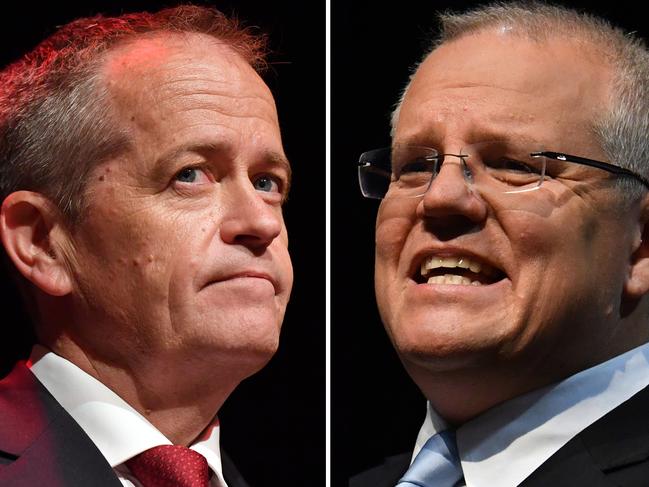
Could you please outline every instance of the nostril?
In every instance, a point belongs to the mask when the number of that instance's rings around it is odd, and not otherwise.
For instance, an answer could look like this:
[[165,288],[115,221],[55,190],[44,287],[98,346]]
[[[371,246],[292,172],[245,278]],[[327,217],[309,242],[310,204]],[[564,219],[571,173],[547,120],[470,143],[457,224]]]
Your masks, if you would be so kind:
[[260,256],[264,253],[271,243],[273,239],[263,239],[255,236],[247,235],[240,235],[235,238],[233,243],[245,247],[256,256]]

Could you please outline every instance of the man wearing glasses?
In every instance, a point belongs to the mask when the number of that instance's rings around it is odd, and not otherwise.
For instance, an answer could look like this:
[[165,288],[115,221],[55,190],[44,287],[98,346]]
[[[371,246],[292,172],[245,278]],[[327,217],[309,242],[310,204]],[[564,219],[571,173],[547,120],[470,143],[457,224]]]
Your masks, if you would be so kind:
[[648,200],[649,55],[644,44],[600,20],[559,7],[511,4],[484,7],[470,13],[443,15],[441,39],[417,68],[393,116],[392,148],[365,152],[358,163],[361,188],[365,197],[381,199],[376,226],[376,295],[382,319],[405,368],[429,401],[427,414],[413,451],[352,479],[351,486],[443,487],[468,485],[473,487],[645,485],[649,474],[649,434],[646,417],[649,406],[649,285]]

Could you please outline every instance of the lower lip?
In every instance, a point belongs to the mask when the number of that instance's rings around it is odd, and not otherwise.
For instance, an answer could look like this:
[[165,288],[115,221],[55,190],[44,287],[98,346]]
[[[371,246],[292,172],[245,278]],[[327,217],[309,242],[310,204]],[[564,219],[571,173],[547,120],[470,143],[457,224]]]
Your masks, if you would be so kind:
[[234,277],[209,283],[206,287],[221,286],[233,286],[250,287],[270,289],[275,295],[275,290],[274,285],[268,278],[255,276],[236,276]]
[[472,285],[461,285],[426,283],[418,283],[413,280],[409,281],[408,291],[413,293],[415,297],[420,297],[426,299],[444,299],[446,296],[454,301],[465,298],[468,300],[484,296],[488,296],[491,294],[500,294],[511,289],[511,281],[506,278],[491,284],[483,284],[478,286]]

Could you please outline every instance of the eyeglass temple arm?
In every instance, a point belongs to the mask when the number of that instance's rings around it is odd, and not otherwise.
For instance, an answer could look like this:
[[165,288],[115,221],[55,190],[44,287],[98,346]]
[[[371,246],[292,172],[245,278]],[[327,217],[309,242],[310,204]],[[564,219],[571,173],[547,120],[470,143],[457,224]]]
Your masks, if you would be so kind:
[[580,164],[605,170],[612,173],[629,176],[638,180],[649,189],[649,180],[638,174],[625,168],[600,161],[556,152],[546,151],[541,152],[534,152],[530,154],[533,157],[546,157],[552,159],[573,162]]

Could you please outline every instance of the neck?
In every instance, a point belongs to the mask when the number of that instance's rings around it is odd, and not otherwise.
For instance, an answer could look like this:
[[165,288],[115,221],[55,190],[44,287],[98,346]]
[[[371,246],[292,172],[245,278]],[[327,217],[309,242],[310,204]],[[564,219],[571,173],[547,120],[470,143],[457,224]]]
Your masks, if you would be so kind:
[[[632,333],[632,328],[622,326],[617,341],[611,339],[605,346],[599,348],[583,343],[579,351],[550,347],[546,353],[540,353],[533,357],[528,355],[489,363],[477,362],[461,367],[442,369],[437,361],[435,367],[420,358],[412,360],[404,359],[404,363],[409,373],[436,411],[449,423],[458,426],[470,420],[497,405],[524,394],[558,382],[579,372],[599,364],[649,341],[649,337],[643,326],[635,329],[644,330],[640,333]],[[600,353],[593,352],[600,349]]]
[[105,385],[141,414],[175,445],[188,445],[194,442],[214,420],[216,414],[224,402],[242,378],[229,367],[221,367],[213,361],[171,357],[141,356],[136,358],[132,357],[128,363],[111,360],[95,356],[81,348],[69,338],[60,337],[56,342],[48,345],[55,353],[65,358]]

